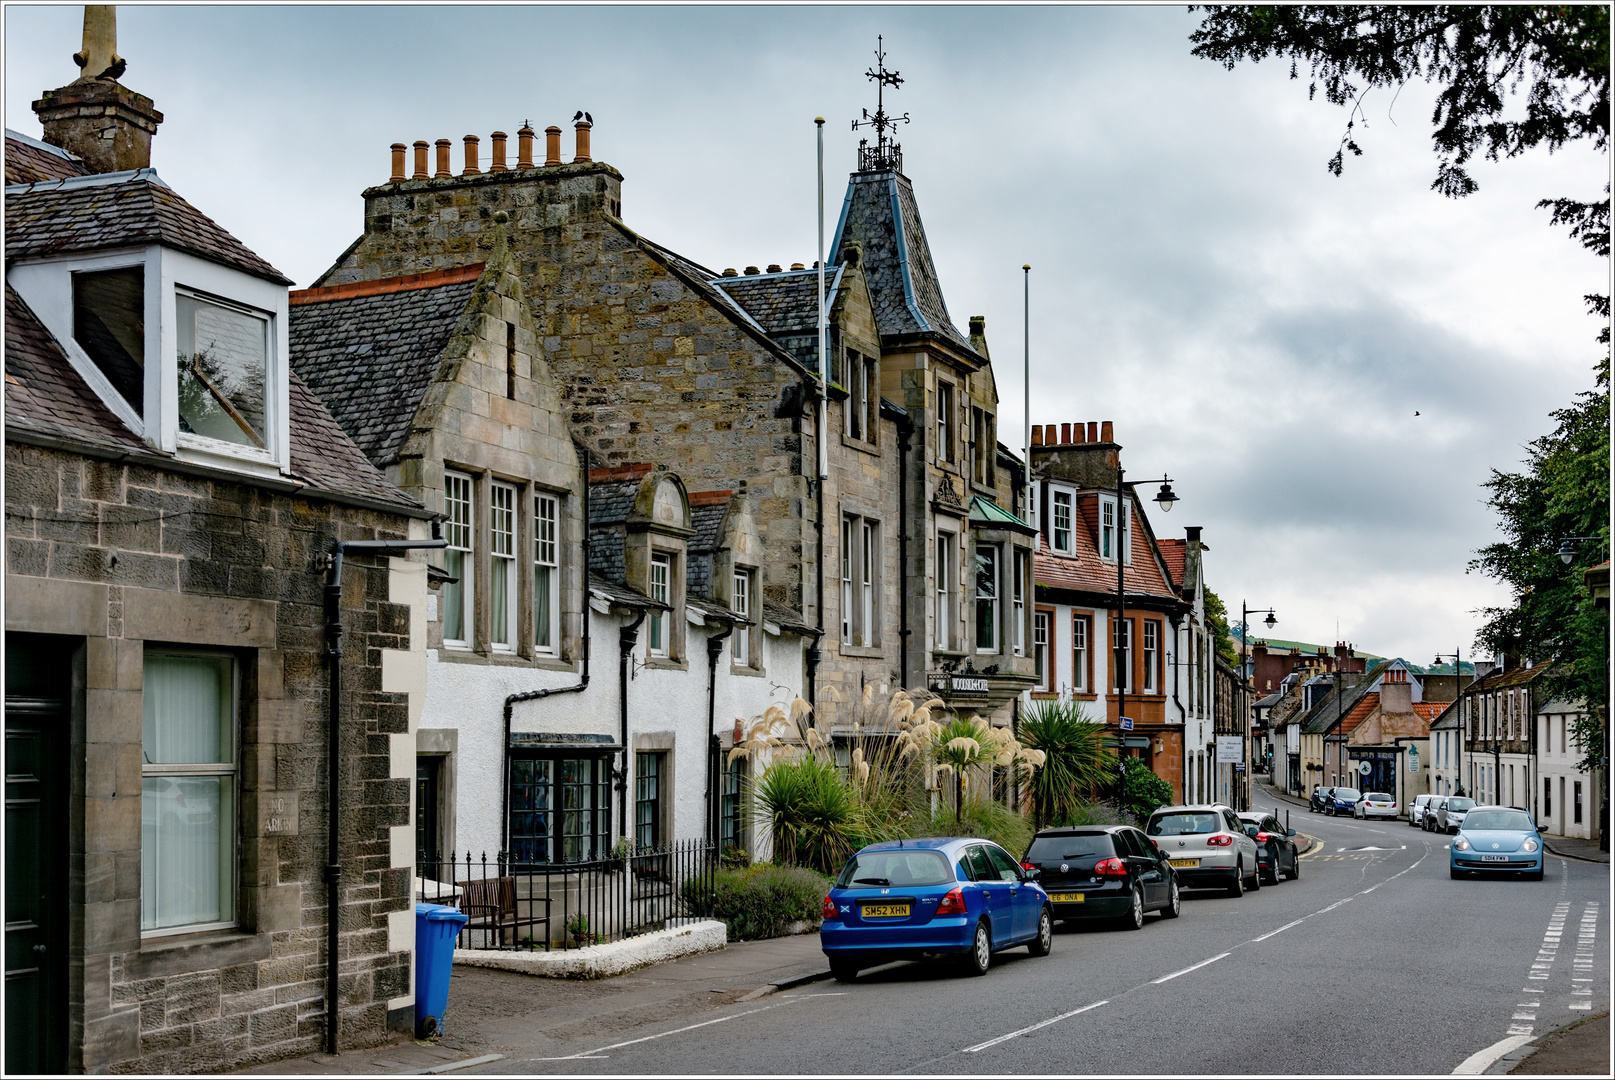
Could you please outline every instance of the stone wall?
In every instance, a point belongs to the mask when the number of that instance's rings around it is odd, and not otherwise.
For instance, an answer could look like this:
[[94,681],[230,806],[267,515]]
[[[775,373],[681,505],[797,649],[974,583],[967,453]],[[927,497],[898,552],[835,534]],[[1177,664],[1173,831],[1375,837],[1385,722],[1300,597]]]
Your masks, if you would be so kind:
[[[72,1069],[92,1072],[217,1072],[310,1051],[323,1044],[325,1017],[327,715],[320,557],[335,540],[425,535],[422,521],[258,488],[7,443],[7,632],[63,635],[83,675],[72,740],[73,777],[66,803],[70,821],[69,1041]],[[381,1042],[390,1023],[412,1022],[410,866],[396,857],[401,833],[412,852],[409,809],[413,767],[414,669],[423,665],[424,563],[351,557],[343,581],[344,669],[341,1006],[344,1048]],[[239,678],[239,814],[236,928],[172,936],[141,936],[142,705],[143,652],[150,642],[233,654]]]

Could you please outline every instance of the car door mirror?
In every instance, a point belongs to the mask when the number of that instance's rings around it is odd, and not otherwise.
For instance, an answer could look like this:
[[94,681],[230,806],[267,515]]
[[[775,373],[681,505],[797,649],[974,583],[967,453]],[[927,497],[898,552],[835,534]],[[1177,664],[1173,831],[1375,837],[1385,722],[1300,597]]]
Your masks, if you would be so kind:
[[1287,830],[1286,831],[1286,836],[1291,837],[1296,836],[1296,830],[1292,828]]

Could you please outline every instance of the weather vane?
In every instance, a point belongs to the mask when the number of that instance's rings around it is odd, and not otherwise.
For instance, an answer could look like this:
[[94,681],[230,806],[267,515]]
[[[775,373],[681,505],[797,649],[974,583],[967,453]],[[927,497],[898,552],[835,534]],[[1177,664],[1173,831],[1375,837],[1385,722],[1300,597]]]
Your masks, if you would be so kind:
[[884,64],[883,36],[877,36],[877,66],[866,71],[866,77],[877,83],[877,110],[872,116],[867,109],[862,110],[863,120],[852,120],[852,130],[856,132],[860,127],[872,127],[878,136],[875,148],[869,148],[867,138],[861,140],[859,148],[859,171],[890,169],[901,172],[902,166],[901,147],[889,136],[897,124],[911,122],[908,113],[898,116],[888,116],[884,109],[883,93],[886,86],[896,89],[904,82],[898,71],[888,71]]

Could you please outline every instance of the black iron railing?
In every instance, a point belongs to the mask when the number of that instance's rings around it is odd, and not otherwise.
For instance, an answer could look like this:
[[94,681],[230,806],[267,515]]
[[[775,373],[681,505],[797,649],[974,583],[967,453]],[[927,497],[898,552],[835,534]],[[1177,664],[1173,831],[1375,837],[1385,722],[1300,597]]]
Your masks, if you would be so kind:
[[457,941],[457,947],[479,949],[571,949],[618,940],[678,925],[683,920],[711,918],[714,876],[718,866],[717,849],[704,841],[684,841],[595,860],[568,864],[515,863],[504,857],[453,855],[441,861],[421,860],[416,869],[415,900],[457,907],[469,917]]

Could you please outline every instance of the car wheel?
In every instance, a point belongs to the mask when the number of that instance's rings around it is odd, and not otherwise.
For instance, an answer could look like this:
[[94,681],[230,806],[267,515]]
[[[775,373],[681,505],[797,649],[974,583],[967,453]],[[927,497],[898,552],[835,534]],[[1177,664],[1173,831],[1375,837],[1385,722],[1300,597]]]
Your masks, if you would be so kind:
[[1299,879],[1301,869],[1298,854],[1292,860],[1292,868],[1289,875],[1290,880],[1294,881]]
[[1125,930],[1140,930],[1144,924],[1144,904],[1142,891],[1136,884],[1132,890],[1130,910],[1120,918],[1120,927]]
[[1252,892],[1259,891],[1262,885],[1260,866],[1259,861],[1253,867],[1253,871],[1247,883],[1247,891]]
[[1228,887],[1228,895],[1235,898],[1243,897],[1246,890],[1245,880],[1242,863],[1238,863],[1235,869],[1232,880]]
[[1279,870],[1277,855],[1275,857],[1273,863],[1268,872],[1266,878],[1261,884],[1273,886],[1278,884],[1281,878]]
[[1028,944],[1029,955],[1036,957],[1048,956],[1052,948],[1053,919],[1048,907],[1044,907],[1040,913],[1037,935]]
[[980,921],[976,926],[972,946],[962,959],[965,973],[972,976],[981,976],[986,974],[989,969],[991,961],[991,950],[989,929],[985,921]]
[[1176,919],[1181,913],[1181,897],[1179,883],[1174,879],[1170,885],[1168,904],[1161,909],[1160,914],[1163,919]]
[[856,979],[859,969],[856,964],[846,958],[840,957],[831,957],[829,963],[831,974],[836,981],[844,983],[851,983]]

